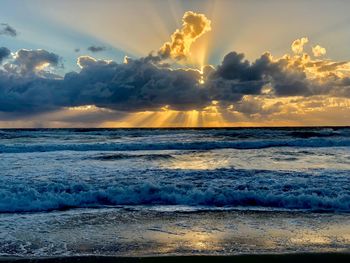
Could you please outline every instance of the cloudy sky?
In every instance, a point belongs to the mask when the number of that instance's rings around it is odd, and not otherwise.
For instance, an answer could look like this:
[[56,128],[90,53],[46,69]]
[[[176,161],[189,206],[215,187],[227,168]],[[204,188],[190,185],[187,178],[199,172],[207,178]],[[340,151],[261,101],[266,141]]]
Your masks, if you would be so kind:
[[212,1],[200,0],[135,0],[131,1],[85,0],[40,0],[0,0],[0,127],[148,127],[259,126],[350,125],[350,19],[348,13],[350,1],[300,0],[291,1],[269,0]]

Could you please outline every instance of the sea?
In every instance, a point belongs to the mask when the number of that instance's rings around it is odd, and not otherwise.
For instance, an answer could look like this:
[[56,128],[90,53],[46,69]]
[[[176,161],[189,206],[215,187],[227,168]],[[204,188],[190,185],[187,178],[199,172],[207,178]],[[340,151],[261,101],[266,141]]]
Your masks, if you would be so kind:
[[301,128],[268,128],[122,129],[0,129],[0,256],[35,257],[85,255],[144,256],[153,255],[225,255],[252,253],[324,252],[342,251],[350,252],[350,127],[305,127]]

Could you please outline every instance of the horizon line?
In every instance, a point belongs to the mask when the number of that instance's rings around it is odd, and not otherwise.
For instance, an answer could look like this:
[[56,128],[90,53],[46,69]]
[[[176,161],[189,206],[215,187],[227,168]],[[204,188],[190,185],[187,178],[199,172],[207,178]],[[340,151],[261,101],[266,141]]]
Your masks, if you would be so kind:
[[0,130],[19,130],[52,129],[58,129],[56,130],[63,129],[61,130],[68,129],[79,129],[84,130],[84,129],[88,130],[89,129],[93,130],[114,129],[262,129],[266,128],[271,129],[275,128],[275,129],[298,128],[350,128],[350,125],[309,125],[301,126],[303,125],[299,126],[234,126],[212,127],[158,127],[29,127],[31,128],[22,127],[14,128],[16,127],[11,128],[7,127],[0,127]]

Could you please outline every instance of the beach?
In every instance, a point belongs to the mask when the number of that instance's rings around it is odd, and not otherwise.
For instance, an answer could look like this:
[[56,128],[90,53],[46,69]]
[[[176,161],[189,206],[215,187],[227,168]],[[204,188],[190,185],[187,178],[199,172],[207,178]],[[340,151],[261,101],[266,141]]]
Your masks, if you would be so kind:
[[78,255],[138,257],[153,256],[229,255],[251,254],[320,253],[348,253],[350,241],[350,218],[346,215],[342,215],[286,212],[246,211],[190,211],[184,212],[180,207],[178,211],[168,211],[141,207],[128,209],[123,208],[99,209],[81,209],[70,211],[14,215],[1,215],[1,252],[7,256],[15,255],[34,258],[62,256],[74,256]]
[[190,262],[216,262],[221,263],[228,262],[247,263],[276,262],[284,262],[288,263],[297,262],[338,262],[349,262],[350,258],[350,254],[334,253],[319,253],[317,254],[296,254],[250,255],[226,256],[188,256],[174,257],[170,256],[162,257],[108,257],[94,256],[76,257],[44,258],[40,259],[30,258],[23,259],[19,258],[0,258],[0,262],[29,262],[36,263],[34,262],[43,263],[66,263],[70,262],[75,263],[75,262],[88,263],[102,262],[109,263],[160,263],[164,262],[169,263],[175,263],[180,261],[185,263]]

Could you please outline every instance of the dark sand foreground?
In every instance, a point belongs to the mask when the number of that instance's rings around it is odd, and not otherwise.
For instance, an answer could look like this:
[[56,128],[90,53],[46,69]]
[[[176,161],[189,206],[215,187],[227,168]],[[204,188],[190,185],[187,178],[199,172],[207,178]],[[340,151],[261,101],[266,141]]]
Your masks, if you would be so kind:
[[13,257],[9,258],[4,257],[0,258],[0,262],[16,262],[20,263],[24,262],[53,263],[72,263],[76,262],[83,263],[94,263],[98,262],[109,263],[115,262],[116,263],[159,263],[163,262],[170,263],[175,263],[182,262],[180,263],[213,262],[217,263],[232,262],[247,262],[251,263],[270,262],[291,262],[295,263],[306,262],[313,262],[317,263],[324,262],[350,262],[350,253],[313,253],[307,254],[275,254],[253,255],[218,256],[172,256],[150,257],[115,257],[93,256],[62,257],[38,258],[17,258]]

